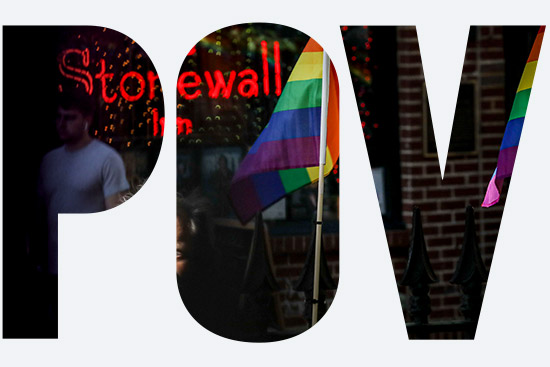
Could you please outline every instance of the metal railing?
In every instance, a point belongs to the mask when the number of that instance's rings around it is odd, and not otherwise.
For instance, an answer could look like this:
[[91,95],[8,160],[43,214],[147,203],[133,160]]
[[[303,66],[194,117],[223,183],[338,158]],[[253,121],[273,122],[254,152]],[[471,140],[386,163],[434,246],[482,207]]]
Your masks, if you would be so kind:
[[449,282],[461,288],[462,297],[460,311],[464,318],[460,320],[454,320],[434,322],[429,322],[429,316],[431,312],[430,285],[439,281],[432,268],[427,250],[422,226],[421,213],[418,207],[413,208],[413,217],[408,262],[401,280],[399,284],[408,288],[408,306],[406,311],[410,317],[411,321],[407,323],[407,330],[410,339],[427,339],[437,333],[451,333],[459,338],[474,339],[482,303],[482,288],[488,277],[488,273],[483,263],[477,242],[473,207],[467,206],[466,211],[464,238],[461,253],[454,273]]

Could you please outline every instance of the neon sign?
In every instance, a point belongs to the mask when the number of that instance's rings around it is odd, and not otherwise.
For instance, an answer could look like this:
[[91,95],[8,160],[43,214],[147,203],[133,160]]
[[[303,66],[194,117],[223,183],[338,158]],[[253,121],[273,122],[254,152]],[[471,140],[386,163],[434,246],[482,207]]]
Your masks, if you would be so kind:
[[[96,65],[100,69],[93,75],[90,69],[90,52],[88,48],[81,50],[74,48],[63,50],[59,56],[59,70],[64,77],[82,84],[88,94],[92,94],[95,80],[100,83],[101,97],[106,104],[113,104],[119,96],[128,102],[138,102],[145,94],[150,100],[155,99],[156,87],[159,76],[150,70],[144,76],[137,71],[129,71],[122,75],[119,80],[115,80],[115,74],[107,71],[105,58],[101,58]],[[180,96],[187,100],[193,100],[204,94],[213,99],[221,98],[229,99],[236,84],[236,92],[244,98],[257,97],[260,92],[258,72],[248,68],[240,71],[230,70],[223,72],[221,70],[205,71],[201,75],[193,71],[182,72],[178,78],[177,89]],[[267,41],[261,41],[262,71],[262,91],[267,97],[270,93],[268,54],[268,45]],[[276,40],[273,45],[274,53],[274,67],[275,95],[279,97],[282,91],[281,84],[280,45]],[[158,109],[154,108],[152,112],[153,116],[153,136],[163,136],[164,130],[164,117],[159,117]],[[193,129],[191,120],[177,117],[177,129],[178,135],[190,135]],[[195,47],[189,52],[188,56],[194,55],[196,51]]]
[[90,53],[88,47],[84,50],[74,49],[69,49],[62,52],[60,56],[61,60],[59,64],[59,69],[62,75],[69,79],[75,80],[75,81],[83,84],[85,89],[87,93],[91,95],[93,91],[93,82],[91,74],[87,70],[78,68],[68,65],[67,60],[68,55],[72,53],[76,54],[81,56],[83,66],[88,68],[90,60]]

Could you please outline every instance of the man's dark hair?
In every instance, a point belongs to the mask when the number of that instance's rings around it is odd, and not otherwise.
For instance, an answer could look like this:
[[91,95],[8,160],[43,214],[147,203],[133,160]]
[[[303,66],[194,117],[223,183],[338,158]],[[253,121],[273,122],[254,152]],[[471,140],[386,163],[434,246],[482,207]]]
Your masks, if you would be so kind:
[[95,99],[93,94],[91,95],[88,94],[83,87],[79,88],[69,88],[57,93],[56,97],[56,101],[57,107],[60,107],[66,110],[73,109],[77,109],[83,116],[94,118],[96,109],[97,100]]

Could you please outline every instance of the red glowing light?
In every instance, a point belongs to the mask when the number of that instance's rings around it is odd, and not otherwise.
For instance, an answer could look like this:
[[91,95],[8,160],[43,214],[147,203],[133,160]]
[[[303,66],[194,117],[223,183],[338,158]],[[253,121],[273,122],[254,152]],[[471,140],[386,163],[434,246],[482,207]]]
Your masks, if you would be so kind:
[[188,135],[192,133],[192,124],[191,120],[182,118],[181,117],[177,117],[177,135],[183,134]]
[[154,74],[151,70],[147,71],[147,80],[149,84],[149,99],[154,99],[155,95],[155,81],[159,79],[159,76]]
[[100,62],[101,68],[100,72],[95,75],[95,79],[100,79],[102,86],[101,90],[102,96],[102,97],[106,103],[111,103],[115,101],[117,97],[117,93],[115,92],[110,98],[107,94],[107,79],[112,80],[115,74],[111,73],[105,73],[105,60],[101,58]]
[[81,56],[82,60],[82,65],[88,68],[90,59],[89,49],[87,47],[85,50],[73,49],[68,49],[63,51],[60,55],[61,59],[61,63],[59,65],[59,69],[62,75],[67,78],[74,80],[83,84],[86,91],[90,96],[93,91],[93,80],[92,76],[89,71],[71,66],[67,64],[67,56],[70,54],[77,54]]
[[[241,96],[246,97],[258,96],[258,82],[257,84],[258,77],[257,73],[253,70],[247,69],[239,72],[238,76],[243,79],[238,86],[238,91]],[[251,79],[245,79],[243,78],[250,75]],[[264,93],[265,91],[265,83],[264,85]],[[249,89],[245,91],[246,87]]]
[[157,108],[152,109],[153,121],[153,135],[156,137],[159,133],[159,129],[160,131],[160,135],[163,136],[164,134],[165,118],[163,117],[159,119],[159,112]]
[[275,93],[278,96],[280,96],[282,92],[281,85],[281,76],[280,55],[280,46],[278,41],[274,41],[274,49],[275,71],[275,84],[276,88]]
[[[190,94],[186,91],[186,88],[194,88],[199,86],[201,82],[201,78],[196,72],[191,71],[189,72],[183,72],[178,79],[177,88],[180,95],[187,100],[196,99],[202,92],[198,88],[194,93]],[[187,77],[193,78],[194,82],[184,82]]]
[[[263,84],[264,94],[267,95],[269,94],[269,71],[267,57],[268,52],[267,47],[267,43],[264,39],[261,43],[262,64],[263,68]],[[241,75],[242,71],[239,75],[240,77]]]
[[365,103],[363,101],[360,105],[361,108],[364,108],[365,107]]
[[378,128],[379,126],[379,124],[378,123],[374,123],[373,126],[374,128]]
[[343,31],[347,31],[348,30],[348,26],[343,26],[342,29]]
[[226,85],[226,82],[221,71],[219,70],[214,71],[215,85],[209,70],[204,73],[209,89],[209,96],[212,98],[218,98],[221,92],[222,97],[227,99],[230,97],[231,91],[236,75],[236,71],[231,71]]
[[195,54],[196,52],[196,46],[193,46],[193,47],[189,52],[187,56],[191,56]]
[[[120,84],[120,92],[123,97],[130,102],[134,102],[140,99],[144,93],[146,84],[145,80],[142,75],[134,71],[130,71],[124,75],[121,79]],[[132,96],[125,90],[124,84],[126,80],[131,77],[136,78],[140,84],[140,88],[137,94]]]

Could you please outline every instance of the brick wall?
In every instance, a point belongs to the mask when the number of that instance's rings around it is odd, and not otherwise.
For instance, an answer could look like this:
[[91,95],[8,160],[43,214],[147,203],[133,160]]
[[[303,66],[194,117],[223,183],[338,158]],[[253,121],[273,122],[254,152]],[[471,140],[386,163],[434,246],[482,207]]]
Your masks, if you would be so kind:
[[[484,261],[489,270],[503,209],[502,203],[490,209],[480,207],[488,183],[495,167],[499,149],[506,123],[504,100],[504,63],[502,27],[482,27],[474,28],[475,35],[468,42],[462,77],[462,81],[474,81],[477,85],[478,96],[475,100],[479,113],[477,153],[472,155],[448,156],[444,182],[440,180],[440,172],[437,157],[426,157],[423,153],[423,88],[424,80],[420,55],[415,27],[399,27],[397,33],[397,43],[399,110],[399,125],[403,214],[407,231],[386,231],[397,280],[400,280],[406,264],[409,232],[411,228],[412,209],[415,205],[421,208],[426,242],[431,263],[440,281],[431,287],[432,309],[431,320],[459,318],[460,291],[449,283],[457,263],[463,238],[465,207],[470,203],[475,209],[478,240]],[[401,287],[399,292],[406,292]]]
[[[286,329],[302,329],[307,327],[307,323],[303,316],[304,312],[304,294],[293,290],[304,265],[306,257],[311,241],[311,236],[278,236],[271,238],[271,244],[273,257],[275,276],[281,290],[275,295],[279,299],[283,320],[283,327]],[[339,275],[339,238],[338,234],[323,234],[323,243],[327,260],[332,277],[337,283]],[[331,291],[327,293],[327,304],[330,306],[336,291]]]

